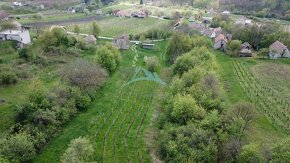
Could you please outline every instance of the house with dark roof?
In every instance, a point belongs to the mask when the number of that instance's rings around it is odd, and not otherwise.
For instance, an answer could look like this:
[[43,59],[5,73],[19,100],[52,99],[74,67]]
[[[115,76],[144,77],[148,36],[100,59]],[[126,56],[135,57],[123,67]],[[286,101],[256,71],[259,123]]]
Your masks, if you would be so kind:
[[129,36],[127,35],[123,35],[119,36],[113,39],[113,43],[118,49],[125,50],[129,49],[130,43]]
[[215,38],[214,49],[219,49],[223,51],[225,51],[227,47],[227,43],[228,41],[224,35],[222,34],[219,35]]
[[206,29],[202,31],[201,34],[211,38],[215,38],[217,36],[215,31],[212,29]]
[[284,44],[279,41],[276,41],[276,42],[271,45],[270,44],[269,51],[269,56],[271,59],[284,58],[290,58],[290,53],[288,49]]
[[251,49],[253,47],[247,42],[243,42],[245,43],[241,44],[241,49]]
[[241,45],[240,57],[252,57],[252,49],[251,51],[252,47],[248,42],[246,42]]

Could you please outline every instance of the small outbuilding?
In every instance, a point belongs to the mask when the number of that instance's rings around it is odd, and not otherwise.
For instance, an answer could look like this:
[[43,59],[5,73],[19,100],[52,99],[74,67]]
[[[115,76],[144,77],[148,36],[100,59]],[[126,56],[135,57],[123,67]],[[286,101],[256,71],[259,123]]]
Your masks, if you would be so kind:
[[130,43],[129,36],[127,35],[122,35],[113,39],[113,44],[119,48],[117,49],[125,50],[129,49],[130,45]]
[[86,43],[91,44],[96,44],[97,39],[96,38],[94,35],[90,35],[86,37],[85,36],[84,40]]
[[240,57],[252,57],[252,51],[249,49],[242,49],[240,53]]
[[246,42],[241,45],[240,57],[252,57],[252,49],[251,51],[252,47],[248,42]]
[[214,49],[219,49],[223,51],[225,51],[227,47],[227,43],[228,41],[224,35],[223,34],[219,34],[221,35],[218,35],[215,39]]
[[244,42],[241,46],[241,49],[249,49],[249,51],[252,47],[248,42]]
[[276,41],[276,42],[271,45],[270,44],[269,51],[269,56],[271,59],[284,58],[290,58],[290,53],[288,49],[284,44],[279,41]]
[[30,33],[29,32],[29,28],[26,27],[21,25],[21,24],[15,21],[11,23],[15,26],[12,28],[5,29],[2,31],[0,31],[0,41],[12,40],[17,41],[20,46],[20,48],[23,44],[27,44],[31,43]]
[[156,44],[144,43],[142,44],[142,48],[147,49],[154,49],[155,45]]

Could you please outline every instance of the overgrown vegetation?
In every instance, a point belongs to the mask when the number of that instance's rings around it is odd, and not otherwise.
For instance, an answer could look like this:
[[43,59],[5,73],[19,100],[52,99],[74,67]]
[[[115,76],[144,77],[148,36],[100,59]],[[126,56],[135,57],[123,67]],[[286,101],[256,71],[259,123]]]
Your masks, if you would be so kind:
[[[159,153],[164,160],[168,162],[213,162],[217,161],[222,162],[228,161],[239,162],[256,162],[271,161],[276,160],[271,156],[276,154],[274,148],[259,144],[246,142],[244,138],[247,131],[252,122],[256,119],[256,110],[253,104],[245,102],[236,103],[228,108],[226,107],[223,95],[223,88],[219,79],[215,74],[217,69],[213,52],[205,47],[196,47],[187,53],[179,54],[173,65],[175,75],[172,80],[170,86],[166,92],[166,97],[164,101],[159,122],[160,134],[158,139],[159,145]],[[282,156],[290,151],[288,150],[281,150]],[[187,44],[182,46],[190,46],[189,40]],[[174,46],[172,41],[169,46]],[[263,151],[268,151],[268,153],[263,153]]]

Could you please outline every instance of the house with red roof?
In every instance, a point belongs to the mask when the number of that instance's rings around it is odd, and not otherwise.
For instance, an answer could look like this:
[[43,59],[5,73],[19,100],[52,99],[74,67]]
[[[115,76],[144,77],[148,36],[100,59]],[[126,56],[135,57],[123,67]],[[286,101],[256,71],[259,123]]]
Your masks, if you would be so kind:
[[290,58],[290,53],[288,49],[284,44],[279,41],[276,41],[276,42],[271,45],[270,44],[269,51],[269,56],[271,59],[284,58]]
[[228,41],[226,37],[222,34],[219,35],[215,38],[214,49],[219,49],[223,51],[225,51],[227,47],[227,43]]

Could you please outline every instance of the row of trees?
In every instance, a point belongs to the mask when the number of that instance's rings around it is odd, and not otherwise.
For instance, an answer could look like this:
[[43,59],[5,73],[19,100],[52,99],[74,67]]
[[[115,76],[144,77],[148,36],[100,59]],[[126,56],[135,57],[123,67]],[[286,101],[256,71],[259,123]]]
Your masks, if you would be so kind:
[[[253,143],[247,144],[243,141],[245,134],[252,122],[256,117],[255,108],[253,104],[245,102],[237,103],[226,109],[223,94],[223,89],[215,72],[218,67],[215,61],[214,54],[206,47],[197,45],[188,52],[181,54],[173,61],[173,68],[174,76],[168,89],[163,104],[163,108],[159,120],[160,135],[159,136],[159,152],[162,158],[168,162],[223,162],[227,161],[238,162],[260,162],[269,161],[278,162],[284,160],[289,160],[289,156],[285,156],[290,153],[289,146],[289,139],[272,147],[268,147],[258,144]],[[182,40],[183,34],[178,34],[172,37]],[[184,47],[191,46],[189,41],[187,45],[183,44]],[[174,46],[172,40],[168,46]],[[192,41],[196,38],[187,36]],[[268,153],[262,152],[265,150],[269,151]],[[203,42],[208,42],[204,39]],[[196,37],[200,40],[202,38]]]

